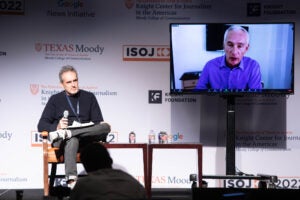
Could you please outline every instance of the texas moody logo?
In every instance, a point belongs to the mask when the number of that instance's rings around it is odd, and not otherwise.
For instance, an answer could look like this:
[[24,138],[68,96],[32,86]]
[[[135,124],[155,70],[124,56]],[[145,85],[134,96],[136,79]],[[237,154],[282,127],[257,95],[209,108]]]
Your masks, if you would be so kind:
[[104,48],[98,44],[93,46],[89,46],[82,44],[71,44],[53,43],[35,43],[35,49],[37,52],[54,53],[92,53],[103,54]]

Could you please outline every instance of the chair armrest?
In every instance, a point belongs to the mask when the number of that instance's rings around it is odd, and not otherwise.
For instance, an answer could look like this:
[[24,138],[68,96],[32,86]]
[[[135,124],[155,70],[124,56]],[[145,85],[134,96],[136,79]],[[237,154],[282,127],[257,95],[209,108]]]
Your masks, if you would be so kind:
[[48,137],[48,131],[42,131],[41,134],[42,138],[44,139]]

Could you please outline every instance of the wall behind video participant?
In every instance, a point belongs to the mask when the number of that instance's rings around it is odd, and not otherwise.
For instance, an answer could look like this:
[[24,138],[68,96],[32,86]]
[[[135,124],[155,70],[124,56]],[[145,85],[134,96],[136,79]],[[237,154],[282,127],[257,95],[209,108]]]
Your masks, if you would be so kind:
[[[137,134],[137,142],[147,142],[148,133],[152,128],[157,134],[160,130],[172,133],[174,142],[201,142],[204,146],[203,164],[204,174],[217,174],[225,171],[224,142],[226,131],[226,102],[219,97],[170,95],[169,88],[170,65],[169,60],[169,22],[199,22],[232,21],[236,20],[249,22],[256,21],[297,21],[299,14],[292,11],[299,10],[294,1],[280,2],[259,1],[257,5],[261,8],[260,15],[250,16],[246,8],[250,9],[253,4],[228,0],[223,3],[197,0],[190,2],[166,3],[168,2],[135,1],[103,2],[99,1],[46,1],[28,0],[17,10],[1,10],[1,36],[0,108],[1,112],[0,143],[5,153],[1,153],[0,179],[0,189],[42,188],[42,158],[41,139],[35,128],[45,104],[51,95],[61,90],[58,78],[58,72],[61,66],[67,64],[74,65],[79,72],[79,83],[82,88],[94,92],[102,109],[105,120],[111,124],[113,130],[109,137],[114,142],[128,142],[128,132],[133,131]],[[296,120],[299,97],[297,93],[287,99],[267,97],[261,98],[238,99],[237,118],[237,126],[239,133],[255,136],[250,142],[255,145],[244,147],[237,152],[237,167],[250,173],[262,172],[276,174],[283,178],[299,176],[297,169],[300,164],[294,160],[299,151],[297,138],[300,128]],[[186,173],[179,173],[171,170],[154,175],[157,181],[153,183],[153,187],[191,187]],[[272,149],[257,145],[257,140],[264,141],[262,136],[272,132],[272,137],[266,143],[286,139],[286,148]],[[282,163],[278,165],[266,165],[266,158],[272,163]],[[282,164],[293,161],[293,167]],[[275,140],[275,133],[284,133]],[[245,142],[247,138],[240,138],[239,142]],[[296,79],[296,90],[299,85],[299,79]],[[295,64],[299,63],[299,59],[295,57]],[[174,183],[170,180],[181,180]],[[279,8],[271,8],[279,4]],[[296,46],[300,46],[297,38]],[[253,163],[253,159],[261,161]],[[116,156],[116,160],[123,159]],[[141,174],[133,174],[137,177]],[[268,114],[263,113],[267,110]]]

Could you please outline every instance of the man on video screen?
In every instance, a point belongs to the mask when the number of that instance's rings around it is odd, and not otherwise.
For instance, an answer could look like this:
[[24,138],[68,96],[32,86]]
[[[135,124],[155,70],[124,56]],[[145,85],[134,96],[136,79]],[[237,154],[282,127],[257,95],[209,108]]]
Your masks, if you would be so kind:
[[224,37],[224,43],[223,41],[225,55],[215,58],[211,60],[206,63],[200,76],[197,84],[195,89],[237,89],[241,90],[258,89],[262,89],[260,66],[257,61],[249,57],[244,56],[249,48],[249,34],[246,29],[240,26],[234,25],[228,28],[225,32]]

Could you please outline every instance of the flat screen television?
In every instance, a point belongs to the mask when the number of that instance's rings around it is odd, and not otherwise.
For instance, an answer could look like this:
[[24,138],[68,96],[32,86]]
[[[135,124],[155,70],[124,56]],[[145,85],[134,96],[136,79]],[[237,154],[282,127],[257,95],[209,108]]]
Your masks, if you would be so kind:
[[[226,94],[232,95],[255,94],[294,94],[294,57],[295,35],[295,22],[283,22],[277,23],[271,22],[269,23],[170,23],[170,49],[171,47],[170,62],[171,69],[170,86],[171,94]],[[226,86],[218,87],[218,86],[203,88],[199,87],[201,75],[207,80],[218,79],[224,79],[223,75],[216,75],[219,69],[213,70],[212,74],[208,75],[207,71],[203,70],[208,61],[220,57],[218,65],[226,64],[225,59],[225,49],[223,48],[224,34],[227,28],[233,25],[242,26],[249,34],[249,47],[244,56],[253,59],[257,62],[260,76],[259,82],[262,86],[259,88],[251,88],[249,85],[244,88],[244,86],[230,86],[229,79]],[[233,73],[233,69],[228,68],[227,75]],[[236,75],[232,81],[238,81],[240,76]],[[239,42],[237,46],[231,48],[239,48]],[[245,72],[245,68],[241,67],[241,70]],[[223,70],[222,66],[217,67]],[[243,59],[243,63],[248,62]],[[246,79],[252,77],[249,75]]]

